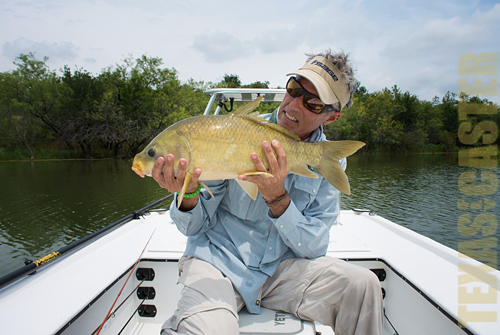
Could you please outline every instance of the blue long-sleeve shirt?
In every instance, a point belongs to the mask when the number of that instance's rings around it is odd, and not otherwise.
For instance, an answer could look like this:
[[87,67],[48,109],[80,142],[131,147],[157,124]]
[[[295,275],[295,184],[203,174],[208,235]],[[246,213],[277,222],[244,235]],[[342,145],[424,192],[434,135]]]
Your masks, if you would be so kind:
[[[191,211],[185,212],[178,210],[175,204],[177,199],[173,201],[170,210],[171,218],[181,232],[188,237],[185,255],[193,256],[211,263],[229,278],[244,300],[249,313],[260,314],[259,291],[268,277],[272,276],[281,262],[290,258],[314,258],[325,255],[329,244],[329,231],[339,213],[340,192],[332,186],[318,173],[318,179],[309,178],[288,173],[284,185],[290,196],[291,200],[289,207],[280,217],[275,219],[260,195],[254,202],[234,180],[204,181],[214,195],[214,200],[205,189],[201,191],[198,204]],[[305,141],[320,141],[325,140],[321,126]],[[345,170],[346,160],[341,159],[341,165]],[[263,116],[269,119],[270,115]]]

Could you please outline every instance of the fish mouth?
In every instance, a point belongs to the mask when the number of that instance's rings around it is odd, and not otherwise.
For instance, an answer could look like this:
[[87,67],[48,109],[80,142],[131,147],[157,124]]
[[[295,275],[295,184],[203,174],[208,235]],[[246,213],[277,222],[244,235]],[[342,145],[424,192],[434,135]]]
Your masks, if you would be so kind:
[[146,177],[145,176],[145,172],[141,170],[141,169],[134,165],[133,167],[132,165],[132,170],[142,178]]
[[296,118],[289,114],[285,111],[284,112],[284,113],[287,119],[289,119],[289,120],[294,122],[298,122],[298,120]]

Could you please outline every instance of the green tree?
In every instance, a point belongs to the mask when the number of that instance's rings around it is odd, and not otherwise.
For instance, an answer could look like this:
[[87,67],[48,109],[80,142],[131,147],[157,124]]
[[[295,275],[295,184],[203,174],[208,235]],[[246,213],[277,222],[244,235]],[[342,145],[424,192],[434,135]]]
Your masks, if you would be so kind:
[[11,73],[0,73],[0,129],[3,136],[2,140],[6,145],[10,142],[21,142],[29,151],[31,160],[35,159],[35,146],[37,138],[41,130],[40,124],[37,119],[33,117],[31,107],[28,103],[19,100],[19,96],[22,95],[20,77]]
[[108,68],[101,74],[100,78],[105,84],[107,88],[100,107],[104,118],[101,124],[100,139],[108,148],[112,149],[115,157],[122,148],[126,156],[135,155],[140,148],[165,128],[174,123],[187,117],[203,113],[203,109],[200,102],[206,98],[197,86],[205,87],[201,84],[191,81],[187,84],[181,84],[179,80],[175,69],[162,68],[163,62],[161,58],[150,57],[144,56],[134,60],[130,57],[124,60],[124,64],[118,65],[116,69]]
[[216,86],[218,87],[233,88],[237,88],[241,87],[241,81],[238,75],[234,74],[225,74],[223,79],[220,83],[220,86]]
[[262,82],[260,81],[256,81],[250,84],[240,86],[243,88],[269,88],[269,81]]
[[59,107],[61,91],[60,80],[54,72],[50,70],[46,63],[49,58],[45,56],[43,60],[37,60],[33,53],[26,54],[22,54],[17,58],[20,62],[13,62],[18,68],[11,73],[20,80],[19,85],[20,90],[18,100],[21,102],[25,102],[30,105],[31,109],[30,111],[32,115],[38,118],[58,136],[60,136],[64,127],[60,113]]
[[62,84],[65,88],[61,103],[61,110],[64,115],[64,128],[61,133],[65,141],[79,146],[85,157],[93,157],[94,142],[99,138],[100,130],[100,124],[103,118],[98,107],[103,98],[105,90],[105,86],[100,80],[84,69],[76,69],[73,73],[67,65],[63,69]]

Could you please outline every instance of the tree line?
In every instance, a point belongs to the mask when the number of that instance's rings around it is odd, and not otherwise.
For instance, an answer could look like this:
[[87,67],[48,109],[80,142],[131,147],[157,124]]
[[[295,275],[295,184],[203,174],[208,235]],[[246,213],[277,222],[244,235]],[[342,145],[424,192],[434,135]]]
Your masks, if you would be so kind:
[[[417,96],[408,92],[403,92],[395,85],[390,89],[386,88],[381,91],[370,93],[362,86],[358,87],[354,96],[354,104],[338,120],[326,127],[327,137],[332,140],[345,139],[356,139],[366,143],[365,151],[374,152],[454,152],[465,143],[458,135],[461,121],[469,121],[472,127],[465,132],[469,133],[473,128],[478,133],[485,121],[496,124],[496,129],[500,128],[500,117],[498,105],[475,96],[471,97],[464,93],[459,94],[448,92],[440,100],[437,96],[431,101],[419,100]],[[459,120],[459,109],[467,106],[477,109],[487,109],[489,113],[481,114],[471,114],[464,120]],[[481,123],[480,128],[475,127]],[[490,110],[495,110],[493,115]]]
[[[100,74],[94,75],[82,68],[70,69],[67,65],[57,73],[51,70],[46,63],[49,58],[37,59],[33,53],[19,55],[15,63],[16,69],[0,73],[0,147],[0,156],[17,151],[23,152],[23,158],[36,158],[41,149],[56,152],[65,150],[73,153],[72,157],[91,158],[114,157],[131,158],[162,130],[181,119],[202,114],[208,101],[205,90],[216,87],[240,87],[269,88],[269,81],[258,81],[244,86],[236,74],[226,74],[221,82],[216,83],[191,80],[181,82],[174,68],[164,68],[162,58],[145,56],[135,59],[128,57],[120,64],[103,69]],[[365,142],[364,152],[407,152],[439,151],[453,152],[460,144],[457,135],[459,126],[458,113],[459,102],[480,104],[498,109],[498,107],[487,100],[448,92],[441,100],[437,97],[431,101],[419,100],[417,96],[400,90],[397,86],[370,94],[364,86],[358,86],[354,95],[354,105],[336,121],[324,128],[329,140],[353,139]],[[500,127],[500,119],[498,113],[468,117],[474,125],[485,120],[490,120]],[[280,104],[260,107],[261,112],[269,112]]]

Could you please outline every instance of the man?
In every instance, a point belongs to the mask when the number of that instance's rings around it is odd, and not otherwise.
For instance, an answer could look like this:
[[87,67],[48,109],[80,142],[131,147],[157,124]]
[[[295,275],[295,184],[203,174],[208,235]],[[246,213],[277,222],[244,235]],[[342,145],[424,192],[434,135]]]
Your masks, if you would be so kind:
[[[238,178],[257,184],[260,195],[255,202],[232,180],[205,182],[213,193],[214,199],[199,187],[200,169],[195,170],[180,208],[176,208],[174,199],[170,211],[172,219],[182,233],[189,236],[185,253],[179,263],[180,281],[184,286],[178,308],[162,327],[162,334],[239,334],[238,312],[244,305],[250,313],[260,313],[260,306],[290,313],[304,320],[313,320],[332,327],[336,335],[353,334],[382,334],[382,299],[379,281],[371,271],[325,255],[328,247],[330,229],[339,214],[339,192],[323,178],[313,179],[287,173],[285,152],[278,141],[261,143],[270,166],[267,170],[255,152],[250,157],[259,171],[267,171],[274,177],[242,176]],[[291,77],[287,84],[287,93],[280,107],[267,118],[292,132],[305,141],[325,141],[322,127],[334,121],[341,115],[340,111],[351,106],[356,83],[346,55],[326,52],[318,55],[310,55],[308,62]],[[157,160],[152,175],[159,185],[173,193],[181,190],[186,172],[186,159],[180,159],[177,175],[174,176],[174,156],[170,154]],[[345,170],[345,158],[340,163]]]

